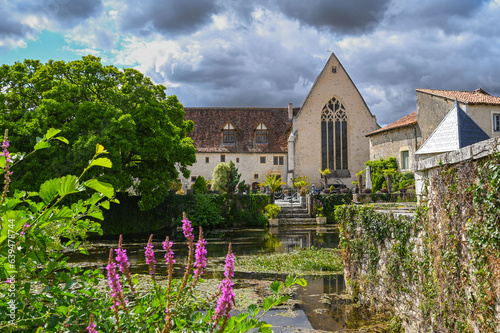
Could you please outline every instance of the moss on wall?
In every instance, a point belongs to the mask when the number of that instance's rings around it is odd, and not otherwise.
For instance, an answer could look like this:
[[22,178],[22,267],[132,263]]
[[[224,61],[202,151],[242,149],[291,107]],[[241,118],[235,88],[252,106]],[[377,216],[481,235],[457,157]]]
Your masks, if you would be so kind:
[[429,172],[427,176],[427,201],[420,204],[414,219],[400,218],[377,213],[368,207],[344,206],[336,209],[336,218],[340,221],[341,239],[346,276],[351,293],[363,302],[379,308],[392,307],[408,332],[497,332],[499,328],[500,262],[500,155],[495,154],[478,162],[469,161],[451,166],[442,166]]

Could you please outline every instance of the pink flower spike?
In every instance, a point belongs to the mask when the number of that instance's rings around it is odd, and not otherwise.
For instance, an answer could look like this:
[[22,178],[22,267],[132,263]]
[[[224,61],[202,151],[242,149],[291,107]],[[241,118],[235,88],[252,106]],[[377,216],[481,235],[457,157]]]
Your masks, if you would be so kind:
[[207,242],[204,238],[203,240],[203,234],[201,226],[200,229],[199,239],[196,245],[195,256],[195,265],[194,263],[195,270],[194,272],[195,276],[199,276],[203,274],[203,270],[206,266],[206,261],[207,261],[206,257],[207,253],[206,246]]
[[232,278],[234,275],[234,255],[231,251],[231,243],[229,246],[228,253],[226,257],[226,262],[224,275],[225,277],[221,283],[219,287],[221,291],[221,295],[217,303],[215,314],[213,319],[219,322],[222,318],[224,323],[220,326],[224,327],[225,324],[230,317],[230,312],[232,308],[234,301],[235,295],[233,291],[233,285]]
[[89,324],[86,328],[88,332],[89,333],[98,333],[97,329],[96,331],[96,326],[94,322],[93,321],[93,317],[91,313],[90,317],[90,321]]
[[193,230],[192,226],[191,221],[188,220],[185,211],[183,214],[183,218],[182,223],[183,221],[183,227],[182,225],[184,235],[188,241],[193,241],[194,239]]
[[149,266],[151,276],[155,274],[155,265],[156,261],[154,257],[154,254],[152,240],[153,234],[151,234],[147,245],[145,248],[145,254],[146,262]]

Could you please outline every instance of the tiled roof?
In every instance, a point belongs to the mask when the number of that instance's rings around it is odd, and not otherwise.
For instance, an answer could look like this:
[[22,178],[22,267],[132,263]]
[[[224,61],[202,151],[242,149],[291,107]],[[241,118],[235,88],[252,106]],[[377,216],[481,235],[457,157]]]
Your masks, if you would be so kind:
[[460,107],[456,101],[452,110],[451,109],[442,121],[430,136],[416,152],[417,155],[442,153],[457,150],[478,142],[489,139],[489,137]]
[[457,99],[461,102],[468,104],[483,104],[500,105],[500,97],[493,96],[488,93],[480,88],[473,91],[454,91],[444,90],[422,89],[416,89],[417,92],[421,92],[450,99],[454,100]]
[[382,128],[372,132],[366,135],[367,137],[372,135],[391,130],[403,127],[405,127],[417,124],[417,111],[414,111],[414,112],[390,124]]
[[[288,117],[288,108],[262,108],[240,107],[185,107],[186,114],[185,119],[189,119],[193,121],[195,125],[193,132],[188,135],[193,139],[197,152],[258,153],[286,153],[288,146],[287,140],[291,129],[291,122]],[[222,130],[224,125],[229,122],[236,128],[236,140],[235,144],[223,144],[222,139]],[[255,141],[255,129],[261,122],[268,128],[268,144],[257,144]],[[294,108],[295,113],[299,108]]]

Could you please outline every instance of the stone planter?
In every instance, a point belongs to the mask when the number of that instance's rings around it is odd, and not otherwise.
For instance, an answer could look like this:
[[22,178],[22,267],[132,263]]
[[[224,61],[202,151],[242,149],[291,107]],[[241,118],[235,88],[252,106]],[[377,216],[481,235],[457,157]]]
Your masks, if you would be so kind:
[[301,196],[299,197],[300,199],[300,205],[304,205],[302,206],[306,205],[306,196]]
[[326,224],[327,220],[327,217],[316,217],[317,224],[321,225]]
[[367,203],[371,202],[371,196],[370,194],[362,193],[357,193],[353,194],[353,200],[354,202],[363,203]]
[[269,226],[271,227],[275,227],[279,226],[279,219],[275,218],[276,219],[269,219]]

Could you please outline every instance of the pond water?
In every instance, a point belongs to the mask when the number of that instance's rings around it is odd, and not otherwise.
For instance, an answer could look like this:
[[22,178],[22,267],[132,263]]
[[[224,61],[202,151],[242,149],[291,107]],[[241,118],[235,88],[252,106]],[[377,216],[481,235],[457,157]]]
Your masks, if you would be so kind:
[[[234,229],[207,231],[204,236],[207,241],[208,258],[212,264],[220,262],[221,268],[230,242],[235,256],[245,256],[272,253],[284,253],[292,251],[296,248],[309,248],[313,246],[317,248],[338,248],[339,240],[338,229],[332,226],[315,226],[296,225],[288,227],[277,227],[266,229]],[[306,330],[342,331],[346,326],[350,310],[348,305],[350,301],[345,295],[345,283],[343,275],[331,275],[318,277],[304,277],[309,285],[299,288],[295,297],[301,302],[299,308],[292,311],[272,311],[265,318],[269,323],[273,324],[275,332],[295,332]],[[99,239],[93,241],[89,256],[77,254],[71,255],[69,262],[75,264],[103,269],[107,264],[110,248],[116,248],[118,239],[112,240]],[[144,247],[147,242],[147,237],[123,236],[123,245],[127,250],[132,273],[147,274],[148,270],[144,257]],[[234,278],[239,281],[235,287],[242,286],[247,282],[258,280],[269,280],[284,279],[285,275],[277,274],[237,273]],[[173,250],[178,263],[182,263],[182,258],[186,256],[187,251],[184,238],[181,230],[176,230],[169,235],[174,242]],[[153,237],[154,248],[162,250],[161,243],[167,235],[162,233]],[[175,271],[178,275],[182,274],[184,264],[179,264]],[[210,279],[212,273],[209,268],[204,276]],[[162,258],[164,253],[157,253],[156,258]],[[166,270],[157,269],[159,273]]]

